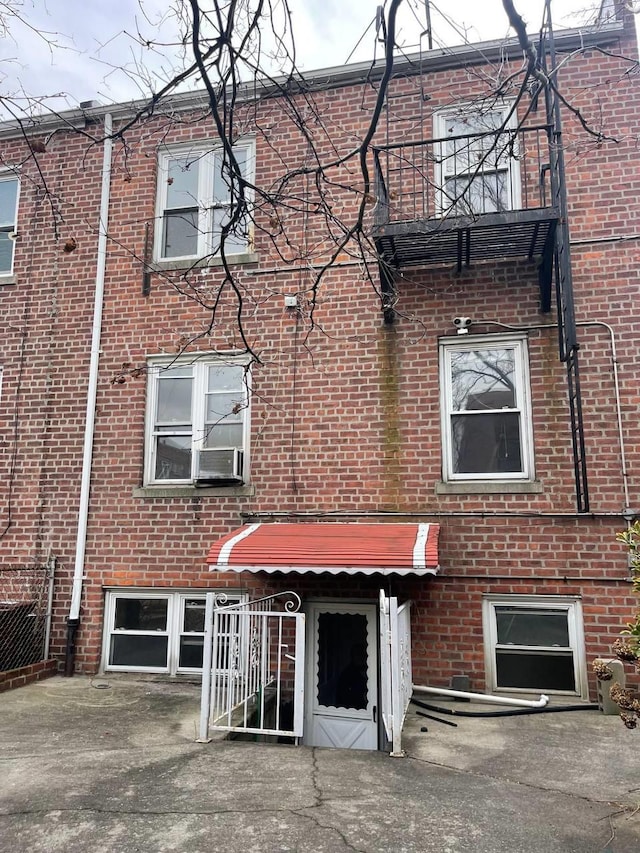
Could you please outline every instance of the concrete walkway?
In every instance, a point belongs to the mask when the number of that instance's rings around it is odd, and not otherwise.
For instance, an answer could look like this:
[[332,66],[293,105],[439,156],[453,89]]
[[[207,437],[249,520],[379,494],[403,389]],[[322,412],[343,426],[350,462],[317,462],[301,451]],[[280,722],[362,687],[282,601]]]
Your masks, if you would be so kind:
[[[380,753],[328,750],[221,740],[205,745],[195,744],[199,691],[194,685],[165,684],[114,678],[92,680],[53,678],[0,696],[0,853],[135,853],[237,851],[363,851],[420,851],[426,853],[638,853],[640,849],[640,812],[633,812],[640,799],[640,734],[626,731],[617,719],[586,712],[493,719],[456,718],[457,729],[410,714],[405,733],[406,758],[392,758]],[[459,711],[471,706],[451,704]]]

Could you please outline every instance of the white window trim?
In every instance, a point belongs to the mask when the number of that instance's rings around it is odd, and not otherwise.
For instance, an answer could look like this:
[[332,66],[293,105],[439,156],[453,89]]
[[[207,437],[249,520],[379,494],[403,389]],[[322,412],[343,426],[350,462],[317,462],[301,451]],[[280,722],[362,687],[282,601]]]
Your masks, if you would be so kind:
[[[134,672],[154,674],[178,675],[201,674],[201,668],[179,667],[180,639],[182,635],[183,616],[186,599],[202,599],[204,604],[207,593],[224,592],[230,603],[247,601],[246,594],[232,590],[194,589],[170,589],[164,590],[126,587],[105,589],[105,614],[104,618],[101,672]],[[168,636],[167,667],[141,667],[113,665],[109,663],[111,636],[117,632],[112,628],[115,617],[116,600],[121,598],[140,599],[138,598],[167,600],[167,630],[163,632],[153,631],[122,631],[122,634],[145,636]],[[193,636],[200,636],[196,631]]]
[[14,170],[8,169],[2,169],[0,172],[0,181],[13,180],[17,181],[16,197],[14,215],[13,231],[9,233],[9,238],[13,243],[13,249],[11,257],[11,268],[7,271],[0,271],[0,284],[3,279],[12,277],[14,273],[15,259],[15,242],[17,235],[17,231],[18,215],[20,200],[21,182],[19,176]]
[[[229,353],[193,354],[176,357],[158,356],[150,357],[147,362],[148,366],[145,431],[145,453],[144,486],[166,487],[191,485],[196,481],[199,462],[199,445],[203,442],[198,437],[198,431],[203,432],[205,412],[206,367],[211,364],[219,363],[246,366],[249,362],[245,354]],[[154,438],[155,415],[157,400],[158,385],[156,378],[161,369],[185,364],[194,366],[203,365],[202,369],[194,373],[192,397],[192,462],[191,477],[187,479],[155,479],[156,445]],[[245,377],[246,407],[243,416],[243,486],[250,484],[250,422],[252,390],[251,385],[251,370],[246,370]]]
[[[510,114],[504,131],[514,130],[518,127],[517,111],[513,109],[514,101],[501,101],[485,107],[472,102],[461,103],[437,111],[434,115],[434,138],[439,139],[447,138],[446,125],[446,120],[452,117],[461,116],[465,114],[501,111],[505,117]],[[443,165],[445,158],[444,142],[436,145],[435,179],[436,193],[436,203],[435,208],[438,216],[447,215],[451,207],[445,198],[444,191],[444,179],[457,173],[445,174]],[[507,197],[509,201],[509,210],[516,210],[520,208],[522,203],[522,189],[520,169],[518,160],[514,157],[505,157],[506,170],[508,175],[507,188]]]
[[[215,253],[211,244],[213,200],[212,196],[213,180],[213,171],[212,158],[222,151],[222,146],[213,142],[190,143],[164,145],[158,153],[158,157],[153,262],[165,265],[174,262],[178,264],[185,261],[195,261],[210,256],[219,257],[220,253]],[[191,155],[194,160],[201,159],[198,184],[199,231],[197,252],[193,255],[165,256],[162,251],[164,219],[169,160],[185,154]],[[249,137],[237,140],[233,147],[237,149],[243,148],[248,151],[248,171],[247,178],[252,184],[255,176],[255,140]],[[230,257],[247,255],[253,252],[253,225],[250,221],[246,245],[240,252],[226,253]],[[245,193],[249,205],[253,202],[253,192],[246,188]]]
[[[471,481],[504,482],[529,482],[535,480],[533,430],[528,350],[526,333],[503,335],[472,335],[441,338],[439,342],[440,356],[440,385],[441,405],[442,463],[444,482],[467,482]],[[520,413],[520,445],[523,470],[519,472],[477,473],[454,473],[453,468],[451,427],[452,403],[450,352],[488,348],[513,347],[515,352],[517,409]]]
[[[485,662],[486,684],[488,693],[529,694],[542,692],[550,695],[577,696],[585,700],[589,699],[582,608],[581,599],[577,596],[527,595],[498,595],[488,594],[483,597],[482,612]],[[510,606],[535,609],[566,610],[569,636],[569,647],[573,653],[575,691],[569,691],[498,687],[495,655],[497,644],[497,624],[495,610],[496,606]],[[549,647],[549,651],[554,651],[555,647]],[[517,647],[525,651],[527,647]],[[539,650],[545,647],[532,647]]]

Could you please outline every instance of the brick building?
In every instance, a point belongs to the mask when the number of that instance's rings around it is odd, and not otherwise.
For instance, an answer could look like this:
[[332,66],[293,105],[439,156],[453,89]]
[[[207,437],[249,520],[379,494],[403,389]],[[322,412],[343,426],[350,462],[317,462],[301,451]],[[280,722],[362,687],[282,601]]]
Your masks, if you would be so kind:
[[[237,110],[235,157],[249,183],[274,193],[255,201],[255,222],[241,223],[226,242],[235,287],[225,286],[216,241],[233,205],[221,173],[222,153],[202,94],[180,95],[133,123],[136,105],[90,106],[23,128],[0,126],[0,364],[2,368],[1,559],[10,565],[56,560],[52,652],[69,670],[194,675],[201,670],[204,594],[216,589],[240,600],[289,589],[299,593],[307,613],[308,742],[329,743],[331,735],[313,728],[311,701],[334,707],[312,681],[321,665],[335,677],[351,656],[363,655],[370,689],[355,717],[369,726],[357,745],[377,746],[377,593],[411,600],[413,682],[447,686],[454,675],[468,674],[472,690],[518,695],[540,692],[584,701],[595,694],[587,661],[607,651],[633,607],[625,555],[614,536],[638,511],[638,400],[635,387],[640,95],[633,16],[623,12],[588,29],[555,32],[555,46],[562,129],[537,77],[524,81],[523,52],[516,42],[475,45],[398,60],[368,162],[373,184],[364,202],[366,245],[345,244],[313,292],[317,273],[335,249],[338,223],[352,221],[364,188],[354,161],[325,170],[323,207],[308,171],[310,147],[295,119],[304,113],[315,150],[327,161],[355,149],[368,128],[385,68],[355,65],[309,75],[307,87],[247,96]],[[283,173],[298,169],[283,191],[274,194]],[[238,294],[242,295],[242,339],[238,327]]]

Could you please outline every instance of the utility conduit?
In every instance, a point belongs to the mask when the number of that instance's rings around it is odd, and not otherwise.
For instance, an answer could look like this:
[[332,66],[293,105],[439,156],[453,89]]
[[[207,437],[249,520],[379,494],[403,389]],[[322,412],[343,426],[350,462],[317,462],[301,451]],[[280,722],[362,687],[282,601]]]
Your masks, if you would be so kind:
[[84,564],[89,508],[90,487],[93,451],[94,430],[104,294],[111,170],[111,163],[113,143],[112,136],[112,116],[107,112],[104,117],[104,137],[102,179],[93,320],[87,398],[81,485],[74,571],[70,609],[67,621],[67,633],[64,674],[71,677],[74,671],[75,649],[75,638],[80,620],[80,607],[84,576]]
[[495,696],[491,695],[440,688],[417,685],[413,684],[412,687],[414,693],[431,695],[434,694],[448,696],[452,698],[466,699],[474,701],[528,708],[543,708],[549,703],[549,697],[543,693],[538,700],[528,700]]

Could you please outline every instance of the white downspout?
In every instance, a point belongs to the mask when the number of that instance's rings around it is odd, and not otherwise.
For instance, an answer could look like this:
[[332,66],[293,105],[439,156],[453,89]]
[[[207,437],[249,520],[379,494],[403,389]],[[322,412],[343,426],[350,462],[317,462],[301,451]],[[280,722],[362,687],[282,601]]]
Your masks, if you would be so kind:
[[455,698],[468,699],[474,701],[520,707],[535,708],[541,708],[546,706],[549,701],[549,696],[542,694],[539,700],[528,700],[482,694],[441,688],[437,688],[417,685],[413,684],[413,693],[424,694],[437,694]]
[[104,139],[101,193],[93,320],[85,426],[82,471],[75,559],[71,601],[68,619],[67,642],[65,664],[65,676],[73,675],[75,652],[75,636],[78,627],[84,575],[84,564],[88,519],[98,375],[104,293],[108,219],[110,196],[111,165],[113,142],[111,137],[112,131],[112,116],[107,112],[104,117]]

